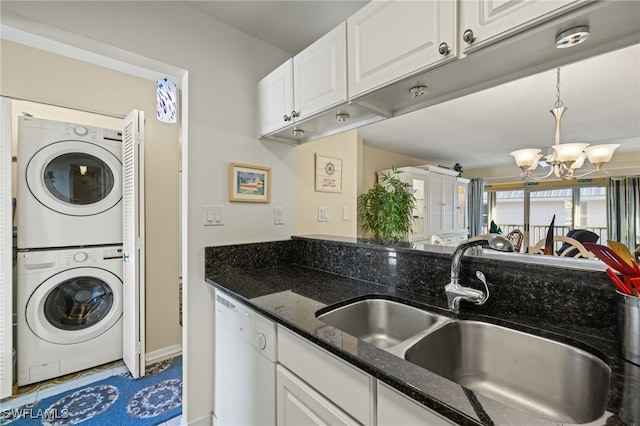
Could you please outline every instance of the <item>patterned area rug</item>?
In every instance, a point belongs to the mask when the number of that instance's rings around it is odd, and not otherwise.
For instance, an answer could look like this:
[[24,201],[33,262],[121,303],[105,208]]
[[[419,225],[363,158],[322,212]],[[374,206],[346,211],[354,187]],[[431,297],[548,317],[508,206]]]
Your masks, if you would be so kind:
[[129,373],[111,377],[88,385],[46,398],[40,401],[22,406],[4,413],[0,421],[1,425],[9,424],[13,426],[32,425],[58,426],[80,424],[90,426],[116,425],[121,426],[133,425],[137,426],[156,425],[180,415],[182,411],[182,356],[156,363],[148,367],[144,377],[134,380]]

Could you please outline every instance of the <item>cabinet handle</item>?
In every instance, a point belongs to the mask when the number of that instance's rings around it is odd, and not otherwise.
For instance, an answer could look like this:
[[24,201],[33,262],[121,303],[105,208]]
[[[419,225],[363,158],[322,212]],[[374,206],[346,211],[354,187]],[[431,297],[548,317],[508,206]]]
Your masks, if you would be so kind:
[[291,116],[289,116],[285,114],[283,117],[283,119],[286,123],[287,122],[291,121]]
[[476,40],[476,37],[473,31],[474,30],[468,29],[464,31],[463,35],[463,39],[466,43],[471,44]]
[[295,111],[296,110],[292,111],[291,116],[289,117],[293,118],[296,118],[300,116],[300,113]]
[[451,49],[446,42],[442,42],[439,46],[438,50],[441,55],[446,56],[451,52]]

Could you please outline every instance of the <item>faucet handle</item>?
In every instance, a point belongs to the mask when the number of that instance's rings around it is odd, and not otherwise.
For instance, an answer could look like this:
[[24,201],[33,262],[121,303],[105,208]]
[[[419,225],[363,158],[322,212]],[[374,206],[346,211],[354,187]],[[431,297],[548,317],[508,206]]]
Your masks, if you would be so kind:
[[477,272],[476,270],[476,277],[484,284],[486,291],[484,298],[476,303],[476,304],[481,305],[485,303],[489,298],[489,291],[486,279],[484,273],[478,270]]

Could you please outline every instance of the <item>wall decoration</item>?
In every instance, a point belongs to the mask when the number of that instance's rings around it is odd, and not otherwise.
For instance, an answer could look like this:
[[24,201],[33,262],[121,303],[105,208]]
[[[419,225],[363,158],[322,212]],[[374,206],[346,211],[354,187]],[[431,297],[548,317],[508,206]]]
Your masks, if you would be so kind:
[[271,169],[266,167],[234,163],[230,163],[229,170],[229,201],[257,202],[270,202],[271,175]]
[[316,154],[315,161],[315,191],[320,192],[325,192],[342,193],[342,159],[334,158],[319,154]]
[[176,123],[177,117],[177,106],[176,83],[170,80],[166,77],[157,80],[157,117],[159,121],[170,123]]

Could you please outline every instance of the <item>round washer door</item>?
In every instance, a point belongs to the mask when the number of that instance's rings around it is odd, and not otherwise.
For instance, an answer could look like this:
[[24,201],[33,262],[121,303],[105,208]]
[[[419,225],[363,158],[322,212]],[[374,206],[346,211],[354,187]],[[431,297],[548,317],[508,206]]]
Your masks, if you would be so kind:
[[45,146],[32,157],[27,166],[25,178],[30,191],[37,200],[48,208],[62,214],[74,216],[89,216],[102,213],[115,206],[122,199],[122,163],[112,152],[98,145],[88,142],[68,140],[58,142]]
[[50,277],[37,287],[27,302],[26,311],[26,319],[29,327],[40,339],[57,344],[72,344],[81,343],[97,337],[111,329],[118,321],[122,315],[122,281],[114,274],[101,268],[84,267],[66,270]]

